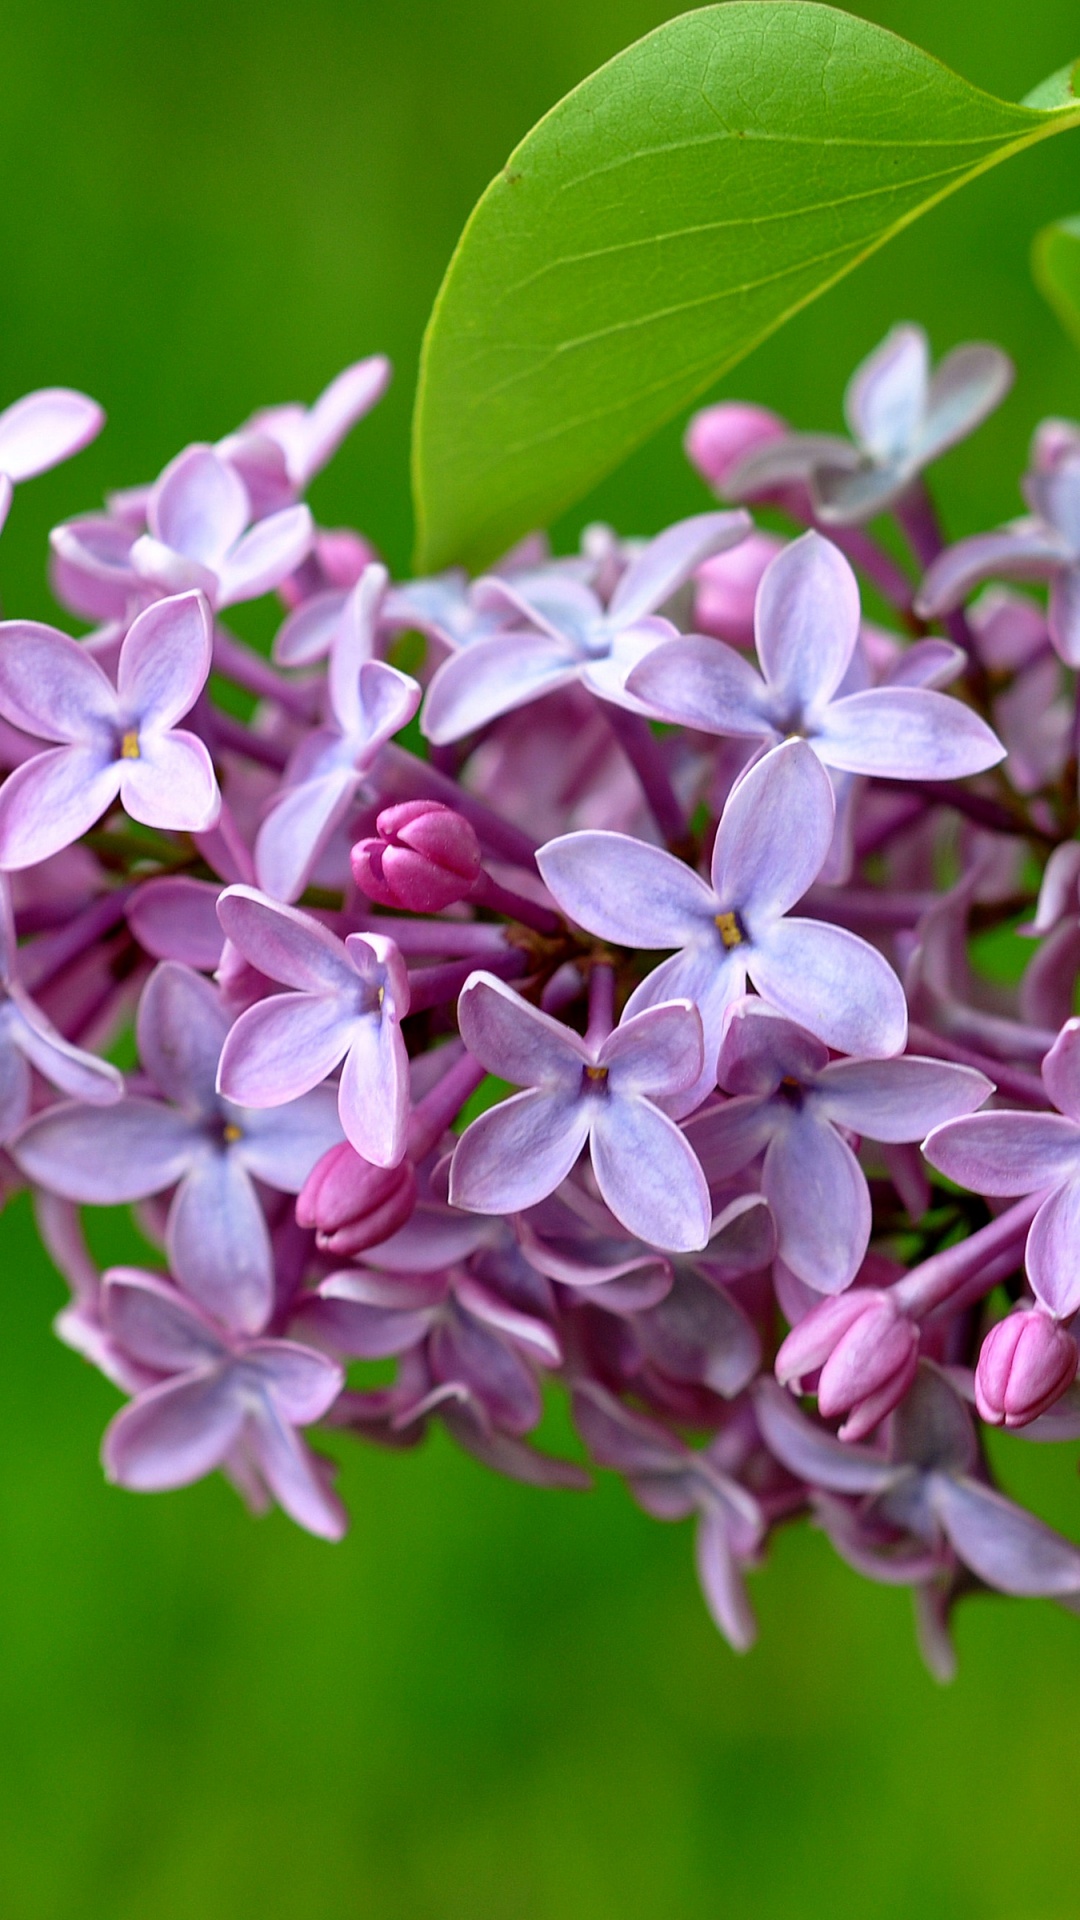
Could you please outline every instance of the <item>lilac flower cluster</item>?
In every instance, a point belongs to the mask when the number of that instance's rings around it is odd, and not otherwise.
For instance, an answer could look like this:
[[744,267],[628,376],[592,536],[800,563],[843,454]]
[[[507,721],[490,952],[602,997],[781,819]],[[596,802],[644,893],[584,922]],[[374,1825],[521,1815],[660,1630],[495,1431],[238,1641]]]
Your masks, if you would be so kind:
[[[1080,1021],[1073,1015],[1080,953],[1076,671],[1080,666],[1080,426],[1052,420],[1036,433],[1024,520],[946,547],[923,472],[1004,398],[1012,369],[992,346],[960,347],[933,371],[922,330],[899,326],[856,373],[845,400],[851,439],[795,432],[759,408],[724,403],[690,422],[688,454],[721,503],[642,542],[593,525],[570,557],[531,537],[486,575],[394,581],[363,535],[317,527],[300,495],[387,384],[380,357],[347,369],[311,408],[275,407],[52,533],[51,587],[82,637],[28,621],[0,623],[0,1138],[5,1192],[31,1185],[44,1240],[73,1291],[56,1329],[127,1396],[103,1440],[106,1473],[130,1489],[173,1489],[220,1469],[256,1511],[275,1500],[303,1528],[337,1539],[347,1520],[313,1425],[409,1445],[434,1421],[492,1469],[541,1486],[582,1487],[592,1467],[614,1468],[649,1514],[696,1520],[699,1578],[718,1627],[740,1649],[755,1635],[746,1582],[776,1525],[807,1513],[856,1571],[913,1589],[921,1646],[934,1673],[951,1671],[950,1609],[968,1591],[1049,1596],[1080,1612],[1080,1550],[999,1491],[984,1443],[991,1426],[1037,1440],[1080,1439]],[[0,515],[16,484],[77,451],[103,424],[94,403],[59,389],[29,396],[0,416]],[[97,1272],[78,1209],[130,1203],[162,1267]],[[283,610],[270,660],[236,639],[227,609],[273,593]],[[536,1444],[548,1387],[566,1388],[581,1448],[568,1460]],[[1001,985],[977,958],[993,938],[1031,944],[1019,987]],[[109,1058],[133,1027],[138,1067],[123,1075]]]

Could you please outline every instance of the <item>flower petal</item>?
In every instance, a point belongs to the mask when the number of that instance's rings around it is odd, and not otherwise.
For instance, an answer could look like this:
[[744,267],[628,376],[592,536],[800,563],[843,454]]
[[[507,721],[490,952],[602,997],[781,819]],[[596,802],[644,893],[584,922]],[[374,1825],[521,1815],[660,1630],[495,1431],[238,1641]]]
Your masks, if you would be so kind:
[[949,1539],[962,1561],[989,1585],[1005,1593],[1023,1597],[1080,1593],[1080,1549],[999,1493],[967,1477],[935,1474],[932,1481],[931,1503]]
[[253,1186],[239,1157],[227,1149],[204,1152],[188,1171],[178,1189],[170,1209],[166,1242],[171,1266],[181,1286],[212,1317],[237,1332],[257,1333],[265,1326],[274,1302],[274,1260],[267,1223]]
[[1078,1168],[1077,1174],[1048,1197],[1036,1215],[1028,1235],[1025,1259],[1027,1272],[1035,1295],[1054,1317],[1061,1320],[1068,1319],[1080,1309],[1080,1260],[1076,1257],[1080,1243],[1080,1172]]
[[694,634],[660,644],[633,669],[626,682],[627,691],[652,712],[666,720],[709,732],[780,739],[773,722],[768,688],[750,663],[723,642]]
[[858,585],[850,565],[838,548],[813,530],[781,550],[762,576],[755,608],[756,645],[761,667],[774,697],[794,713],[807,712],[831,698],[842,681],[858,639],[860,612]]
[[123,1077],[112,1064],[74,1045],[54,1027],[15,982],[11,989],[11,1042],[50,1083],[71,1097],[98,1107],[112,1105],[120,1099],[124,1090]]
[[536,855],[537,865],[550,892],[565,913],[592,934],[635,948],[667,948],[689,943],[715,927],[716,902],[709,887],[688,865],[665,851],[620,833],[588,830],[565,835],[549,841]]
[[169,729],[189,712],[203,688],[210,671],[212,648],[212,627],[210,611],[204,596],[196,590],[155,602],[134,620],[121,647],[117,671],[117,694],[125,717],[155,731]]
[[587,1102],[579,1097],[531,1090],[513,1096],[486,1111],[468,1126],[455,1149],[450,1171],[450,1204],[477,1212],[498,1214],[518,1212],[539,1202],[556,1189],[574,1165],[589,1133],[590,1115]]
[[404,1154],[409,1113],[409,1062],[399,1024],[384,1013],[367,1014],[356,1019],[340,1079],[338,1101],[340,1122],[347,1138],[358,1154],[380,1168],[398,1166]]
[[12,725],[33,736],[55,742],[97,743],[109,735],[117,715],[117,697],[104,671],[86,649],[52,627],[29,621],[11,621],[0,624],[0,714]]
[[93,826],[117,796],[121,779],[119,763],[104,758],[97,747],[79,745],[52,748],[15,767],[0,788],[0,868],[11,872],[35,865],[72,844]]
[[845,1493],[862,1493],[883,1490],[893,1478],[897,1469],[863,1446],[842,1443],[826,1428],[804,1415],[788,1393],[774,1381],[767,1377],[759,1380],[754,1391],[755,1412],[767,1447],[788,1471],[811,1485]]
[[373,355],[351,365],[338,375],[324,391],[306,416],[300,447],[288,454],[289,476],[298,488],[305,489],[312,478],[325,467],[354,425],[369,412],[385,392],[391,377],[391,363],[384,355]]
[[237,1438],[244,1421],[244,1408],[233,1390],[228,1373],[215,1372],[167,1381],[139,1395],[113,1419],[105,1435],[101,1452],[108,1479],[135,1491],[163,1491],[192,1483],[218,1467]]
[[1050,529],[1036,525],[1022,528],[1007,528],[965,539],[946,549],[930,566],[915,597],[915,610],[924,617],[934,618],[959,606],[978,585],[991,578],[1043,581],[1071,562],[1073,555],[1067,543]]
[[[819,873],[830,847],[836,808],[830,779],[809,744],[795,739],[773,749],[751,767],[730,794],[717,831],[712,860],[713,888],[724,908],[739,912],[753,945],[763,930],[799,900]],[[627,899],[630,914],[637,902]],[[797,819],[799,832],[790,830]]]
[[907,323],[896,325],[853,375],[844,397],[845,416],[854,438],[880,463],[900,460],[909,452],[922,425],[930,381],[929,343],[923,328]]
[[482,971],[471,974],[460,995],[458,1005],[458,1028],[467,1048],[484,1067],[514,1085],[576,1094],[581,1085],[583,1068],[593,1057],[577,1034],[527,1002],[498,978]]
[[352,1041],[355,1013],[336,997],[289,993],[265,998],[246,1010],[232,1028],[225,1043],[218,1069],[218,1089],[225,1098],[241,1106],[260,1108],[280,1106],[315,1088],[342,1061]]
[[335,1542],[344,1536],[349,1521],[344,1508],[329,1483],[330,1464],[322,1461],[279,1419],[269,1399],[249,1418],[246,1436],[259,1469],[279,1505],[295,1523],[315,1535]]
[[456,741],[492,720],[575,680],[579,672],[578,656],[572,644],[562,637],[523,631],[508,631],[474,643],[444,661],[431,680],[420,723],[425,736],[437,746]]
[[834,1295],[848,1287],[859,1269],[869,1243],[871,1227],[870,1198],[866,1180],[852,1150],[830,1124],[810,1108],[790,1115],[786,1124],[777,1130],[766,1152],[761,1187],[777,1222],[778,1254],[795,1275],[819,1293]]
[[217,1112],[216,1077],[219,1057],[231,1022],[213,985],[187,967],[174,962],[165,962],[156,967],[143,991],[139,1006],[136,1029],[140,1060],[159,1090],[169,1099],[193,1114],[206,1115]]
[[978,1114],[950,1121],[933,1130],[923,1144],[924,1157],[947,1177],[977,1193],[998,1196],[1022,1195],[1062,1184],[1080,1175],[1080,1126],[1060,1115],[1045,1113],[1004,1111]]
[[298,1193],[319,1158],[343,1139],[334,1088],[320,1086],[281,1107],[248,1111],[234,1109],[228,1116],[242,1133],[233,1150],[252,1176],[281,1192]]
[[695,1538],[695,1560],[699,1582],[711,1617],[730,1645],[738,1652],[747,1652],[757,1638],[757,1624],[749,1600],[741,1569],[730,1544],[727,1525],[722,1511],[709,1505],[701,1514]]
[[835,1123],[885,1143],[918,1141],[944,1122],[970,1113],[993,1092],[993,1083],[976,1070],[934,1059],[908,1055],[885,1061],[836,1061],[824,1069],[812,1096],[816,1109]]
[[945,357],[931,376],[924,423],[918,437],[919,464],[926,464],[973,431],[1003,400],[1013,384],[1015,370],[1007,355],[996,346],[971,342],[956,348]]
[[360,778],[352,766],[338,767],[324,774],[282,789],[262,824],[255,842],[256,874],[263,891],[282,901],[293,901],[304,891],[315,865],[337,825],[344,819],[357,793]]
[[845,928],[810,920],[784,919],[769,928],[766,940],[749,950],[746,963],[755,987],[775,1006],[839,1052],[885,1058],[902,1050],[907,1035],[907,1008],[903,987],[890,965],[877,950]]
[[704,1065],[702,1020],[697,1009],[688,999],[658,1004],[624,1019],[600,1048],[599,1063],[608,1069],[611,1094],[630,1094],[656,1097],[685,1090],[698,1080]]
[[284,508],[260,521],[241,537],[216,567],[220,581],[216,602],[222,608],[259,597],[276,587],[300,565],[310,551],[315,537],[314,525],[308,507],[303,504]]
[[173,1373],[207,1368],[226,1357],[227,1350],[220,1336],[171,1284],[160,1276],[129,1268],[112,1268],[103,1277],[103,1318],[108,1331],[133,1359],[158,1372]]
[[77,391],[51,387],[24,396],[0,413],[0,472],[15,483],[40,474],[79,452],[98,435],[105,423],[105,415],[99,404]]
[[738,544],[752,529],[752,520],[744,511],[704,513],[675,523],[653,539],[633,558],[619,580],[609,604],[608,617],[612,625],[626,626],[660,609],[705,560]]
[[291,1426],[306,1426],[322,1418],[344,1386],[344,1371],[334,1360],[310,1347],[290,1340],[255,1340],[246,1350],[246,1359],[259,1370],[266,1383],[267,1390],[282,1420]]
[[661,1250],[682,1251],[704,1249],[710,1237],[712,1210],[706,1181],[694,1151],[676,1124],[644,1098],[612,1092],[611,1097],[592,1102],[590,1151],[597,1184],[608,1207],[630,1232]]
[[225,934],[251,965],[266,976],[286,986],[313,993],[350,992],[355,985],[356,976],[342,941],[311,915],[263,895],[252,887],[237,883],[222,891],[218,903],[218,917]]
[[76,1104],[60,1104],[33,1118],[11,1147],[12,1156],[27,1176],[50,1191],[81,1203],[108,1206],[126,1203],[166,1190],[182,1177],[201,1148],[203,1136],[187,1117],[162,1103],[134,1096],[104,1109]]
[[973,775],[1001,762],[1006,750],[990,727],[963,703],[943,693],[923,688],[894,686],[864,690],[832,702],[821,720],[813,742],[825,763],[851,773],[926,780],[949,780]]
[[216,573],[226,552],[239,539],[251,513],[247,492],[237,472],[208,445],[191,445],[170,461],[152,490],[147,509],[150,535],[175,553]]
[[201,738],[181,729],[163,733],[142,732],[139,741],[139,758],[119,761],[120,799],[128,815],[146,825],[174,831],[204,832],[217,822],[222,804],[211,757]]

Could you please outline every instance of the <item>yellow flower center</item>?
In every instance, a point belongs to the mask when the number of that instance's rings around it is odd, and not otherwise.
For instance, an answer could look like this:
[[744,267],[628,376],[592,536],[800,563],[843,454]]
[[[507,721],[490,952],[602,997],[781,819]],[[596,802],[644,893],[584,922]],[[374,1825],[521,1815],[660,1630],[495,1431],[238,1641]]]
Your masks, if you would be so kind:
[[133,729],[126,732],[122,737],[120,753],[122,758],[126,760],[136,760],[140,758],[139,736],[137,731]]
[[234,1123],[227,1123],[223,1130],[223,1138],[226,1144],[234,1144],[240,1141],[243,1137],[242,1129]]
[[595,1083],[604,1082],[608,1076],[608,1068],[601,1066],[587,1065],[584,1070],[586,1079]]
[[732,910],[715,915],[715,923],[720,933],[724,947],[730,949],[744,943],[745,937],[739,923],[738,915]]

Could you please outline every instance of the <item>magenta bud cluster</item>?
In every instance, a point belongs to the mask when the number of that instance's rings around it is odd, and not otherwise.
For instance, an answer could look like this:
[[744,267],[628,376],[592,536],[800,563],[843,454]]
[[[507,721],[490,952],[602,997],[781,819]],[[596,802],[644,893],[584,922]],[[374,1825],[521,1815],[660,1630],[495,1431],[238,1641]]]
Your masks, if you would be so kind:
[[[564,554],[538,529],[483,573],[396,579],[362,530],[317,526],[304,493],[389,380],[381,355],[349,366],[311,406],[275,405],[52,530],[49,567],[64,622],[0,621],[0,1127],[5,1193],[30,1187],[44,1244],[72,1290],[55,1327],[122,1399],[102,1442],[106,1474],[132,1491],[167,1491],[220,1471],[255,1512],[273,1502],[310,1533],[336,1540],[349,1523],[318,1430],[399,1447],[439,1424],[485,1468],[537,1486],[582,1490],[611,1470],[652,1518],[694,1524],[701,1591],[719,1630],[741,1651],[755,1638],[752,1589],[775,1529],[805,1517],[862,1577],[912,1589],[922,1651],[939,1678],[952,1671],[952,1605],[978,1587],[1080,1607],[1080,1551],[1007,1491],[1014,1444],[1079,1440],[1080,1194],[1080,810],[1076,764],[1080,619],[1080,424],[1044,421],[1002,528],[945,540],[926,472],[1004,399],[1013,369],[995,346],[960,345],[934,366],[923,329],[904,323],[851,376],[844,436],[796,429],[763,407],[725,402],[689,422],[686,452],[703,485],[699,511],[643,538],[595,524]],[[79,451],[104,423],[85,395],[49,388],[0,412],[0,518],[16,485]],[[83,1206],[136,1206],[149,1264],[99,1271],[82,1232]],[[237,637],[230,609],[271,596],[279,615],[269,656]],[[554,1454],[536,1440],[549,1393],[566,1394],[575,1443]],[[973,965],[973,939],[1017,964]]]

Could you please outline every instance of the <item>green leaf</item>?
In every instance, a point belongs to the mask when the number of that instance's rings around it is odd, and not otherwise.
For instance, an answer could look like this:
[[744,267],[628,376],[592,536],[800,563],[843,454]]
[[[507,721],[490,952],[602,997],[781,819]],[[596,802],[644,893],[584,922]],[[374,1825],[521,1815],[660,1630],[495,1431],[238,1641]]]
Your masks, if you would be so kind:
[[888,31],[809,0],[732,0],[667,22],[587,79],[533,128],[476,206],[448,268],[425,337],[414,427],[414,475],[420,567],[484,566],[533,527],[547,524],[773,330],[928,208],[999,161],[1080,120],[1075,67],[1053,77],[1021,106],[996,100]]
[[1033,266],[1036,283],[1068,334],[1080,347],[1080,216],[1055,222],[1044,228],[1036,237],[1033,249]]

